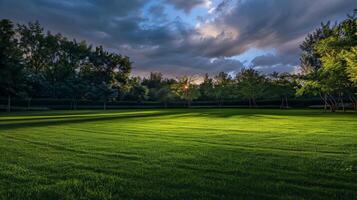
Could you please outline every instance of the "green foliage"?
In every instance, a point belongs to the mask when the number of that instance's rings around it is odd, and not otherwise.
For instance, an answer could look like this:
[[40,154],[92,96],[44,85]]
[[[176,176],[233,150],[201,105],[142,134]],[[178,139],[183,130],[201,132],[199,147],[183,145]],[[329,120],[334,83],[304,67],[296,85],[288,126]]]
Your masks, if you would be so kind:
[[21,53],[18,48],[18,41],[17,41],[13,24],[10,20],[0,20],[0,96],[15,95],[17,91],[23,87],[23,64],[22,57]]
[[[108,100],[118,98],[119,91],[127,84],[131,68],[131,62],[128,57],[123,56],[105,51],[101,46],[92,50],[92,47],[87,45],[85,41],[79,42],[75,40],[69,40],[60,34],[45,33],[41,25],[37,22],[26,25],[18,25],[17,29],[14,29],[12,23],[7,20],[1,20],[2,29],[1,36],[1,50],[4,64],[0,72],[4,74],[2,77],[8,77],[7,80],[2,80],[1,96],[7,93],[15,95],[26,93],[27,98],[38,97],[67,98],[79,99],[83,98]],[[21,88],[17,87],[21,82],[20,77],[24,83],[25,87]],[[19,39],[15,40],[15,35]]]
[[163,103],[164,103],[166,107],[167,105],[167,103],[172,100],[174,99],[174,95],[171,90],[168,86],[165,86],[158,90],[156,95],[158,100]]
[[306,75],[313,73],[316,73],[317,70],[321,68],[322,62],[321,64],[320,56],[316,51],[315,47],[319,42],[319,41],[324,39],[332,35],[333,33],[332,29],[331,28],[330,22],[326,23],[326,24],[322,23],[320,28],[316,29],[313,33],[308,34],[304,41],[303,42],[300,46],[301,51],[302,49],[302,54],[300,60],[300,68],[302,73]]
[[205,74],[203,82],[200,84],[199,88],[201,96],[200,98],[207,100],[214,99],[215,99],[216,95],[215,90],[216,89],[214,84],[214,80],[211,78],[210,78],[208,74]]
[[180,79],[176,84],[172,85],[172,89],[177,96],[187,102],[187,106],[189,107],[192,101],[199,98],[200,94],[198,85],[195,84],[193,78],[188,76],[185,76],[181,78]]
[[344,51],[342,52],[344,60],[346,61],[347,67],[347,73],[349,78],[355,85],[357,88],[357,45],[356,47],[352,47],[350,51]]
[[[328,103],[332,111],[336,110],[341,104],[344,109],[343,97],[348,96],[351,100],[355,108],[357,103],[353,94],[355,90],[356,82],[356,68],[357,64],[356,60],[357,36],[357,19],[353,16],[349,16],[347,19],[332,27],[327,26],[324,28],[328,34],[319,35],[311,45],[304,45],[310,47],[311,52],[313,52],[315,60],[319,60],[320,64],[319,67],[315,67],[313,71],[305,76],[301,87],[297,93],[300,94],[308,93],[313,94],[319,94],[323,99],[325,103],[325,108]],[[307,41],[311,36],[309,34]],[[317,32],[322,29],[318,29]]]
[[249,105],[252,106],[257,106],[256,103],[256,99],[262,97],[267,89],[266,80],[265,76],[262,75],[257,71],[253,69],[242,69],[242,71],[236,76],[236,80],[238,84],[238,90],[240,95],[246,99],[249,100]]
[[159,101],[166,104],[167,106],[168,101],[172,100],[174,99],[174,95],[172,91],[170,89],[171,85],[177,82],[173,79],[165,79],[161,73],[156,73],[152,72],[148,78],[144,78],[141,84],[146,87],[148,88],[148,100],[155,101]]
[[214,87],[214,91],[216,99],[221,103],[224,99],[229,98],[233,93],[233,83],[231,79],[228,74],[224,72],[220,72],[216,77],[215,75]]
[[127,93],[127,98],[131,100],[135,100],[139,102],[146,100],[148,97],[148,93],[149,91],[147,87],[141,84],[141,80],[140,77],[134,77],[129,80],[129,86],[130,88],[128,94]]

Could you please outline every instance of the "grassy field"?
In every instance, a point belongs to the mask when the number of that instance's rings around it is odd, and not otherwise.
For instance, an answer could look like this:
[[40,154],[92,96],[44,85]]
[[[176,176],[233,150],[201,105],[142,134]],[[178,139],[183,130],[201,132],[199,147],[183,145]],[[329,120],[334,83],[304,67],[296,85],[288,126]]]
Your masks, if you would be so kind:
[[166,110],[79,111],[59,111],[0,114],[0,199],[315,199],[357,199],[357,113],[324,113],[319,110],[260,110],[238,109],[170,109]]

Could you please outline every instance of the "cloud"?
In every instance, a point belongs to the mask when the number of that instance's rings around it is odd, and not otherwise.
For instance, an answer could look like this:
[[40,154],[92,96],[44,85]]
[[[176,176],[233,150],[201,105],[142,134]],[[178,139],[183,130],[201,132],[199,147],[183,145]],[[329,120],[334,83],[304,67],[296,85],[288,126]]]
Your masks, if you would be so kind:
[[295,72],[297,67],[299,64],[299,56],[296,54],[280,54],[282,55],[266,54],[268,55],[264,55],[256,57],[251,61],[251,67],[264,72],[266,73],[277,72]]
[[274,49],[275,54],[258,55],[252,60],[251,65],[263,71],[277,70],[282,71],[289,71],[299,64],[299,45],[307,33],[315,29],[323,21],[341,19],[354,8],[355,0],[294,0],[289,1],[283,0],[162,0],[132,0],[128,1],[120,0],[34,0],[30,1],[16,0],[0,0],[0,18],[8,18],[21,23],[37,20],[47,29],[62,33],[70,38],[74,37],[80,40],[85,40],[96,45],[102,45],[109,49],[131,57],[134,62],[134,73],[139,74],[144,74],[150,71],[161,71],[175,77],[184,74],[194,74],[215,73],[221,71],[238,71],[243,65],[240,60],[234,58],[252,49]]
[[204,5],[209,6],[211,4],[210,0],[165,0],[167,4],[168,3],[174,5],[177,9],[181,9],[185,11],[186,12],[190,12],[193,8],[197,6]]
[[[239,37],[235,38],[231,38],[232,40],[222,45],[217,45],[215,40],[206,41],[212,48],[217,48],[217,52],[210,48],[209,54],[213,53],[217,56],[232,56],[240,53],[250,48],[275,48],[279,51],[283,52],[297,49],[298,45],[307,33],[311,31],[323,21],[334,20],[338,17],[346,15],[346,13],[351,12],[351,7],[355,0],[317,0],[313,1],[307,0],[292,1],[280,0],[271,0],[267,1],[261,0],[241,0],[236,3],[234,8],[222,15],[202,25],[202,27],[229,27],[231,32],[235,32],[239,33]],[[203,32],[201,37],[206,37],[205,32]]]

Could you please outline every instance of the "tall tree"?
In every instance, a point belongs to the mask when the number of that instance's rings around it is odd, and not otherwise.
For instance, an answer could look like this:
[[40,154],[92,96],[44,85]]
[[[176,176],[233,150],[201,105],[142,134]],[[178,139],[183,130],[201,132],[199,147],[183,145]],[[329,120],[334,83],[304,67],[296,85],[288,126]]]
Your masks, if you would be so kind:
[[147,100],[148,96],[148,92],[149,92],[148,88],[146,86],[142,85],[141,78],[139,77],[132,77],[129,81],[130,89],[127,95],[127,98],[130,100],[135,100],[139,103],[140,103],[145,100]]
[[165,108],[167,108],[168,104],[168,102],[169,102],[174,99],[174,96],[172,92],[169,87],[170,86],[166,86],[162,87],[162,88],[158,90],[156,95],[158,100],[162,103],[163,103]]
[[204,100],[214,100],[215,98],[214,81],[212,78],[210,78],[208,74],[205,74],[203,81],[199,86],[199,88],[201,96],[200,98]]
[[223,102],[223,100],[229,97],[232,91],[232,81],[230,77],[227,73],[223,72],[220,72],[215,78],[214,89],[216,98],[218,101],[219,106],[222,106]]
[[149,91],[148,98],[153,101],[158,100],[158,91],[162,89],[162,87],[164,87],[163,79],[163,75],[160,73],[151,72],[149,77],[143,79],[142,84],[143,85],[147,87]]
[[302,49],[302,54],[300,59],[301,65],[300,63],[301,71],[305,75],[316,72],[321,66],[322,65],[319,54],[316,51],[315,45],[321,40],[326,38],[332,35],[332,30],[330,22],[325,23],[327,24],[322,23],[320,28],[318,28],[313,32],[307,35],[307,36],[303,42],[300,46],[301,51]]
[[349,79],[353,82],[356,87],[357,85],[357,47],[352,47],[349,51],[345,51],[343,52],[343,56],[346,62],[347,67],[347,71]]
[[280,74],[275,72],[270,75],[268,80],[269,82],[269,87],[267,88],[268,92],[272,97],[276,97],[281,99],[280,109],[281,108],[288,108],[289,106],[288,99],[292,97],[296,92],[295,90],[296,84],[297,86],[296,80],[293,75],[286,73],[282,73]]
[[194,79],[193,78],[188,76],[183,76],[185,77],[181,77],[177,83],[172,86],[172,88],[175,94],[180,98],[186,101],[187,108],[188,107],[190,107],[193,100],[198,99],[200,95],[199,90],[199,86],[194,83]]
[[17,95],[20,87],[22,87],[23,75],[23,67],[22,56],[21,52],[18,47],[18,42],[15,36],[15,32],[13,23],[9,20],[1,20],[0,23],[0,96],[8,96],[8,105],[7,110],[10,111],[11,109],[11,96]]
[[256,99],[263,96],[264,93],[266,89],[266,80],[264,76],[260,74],[259,73],[259,72],[253,69],[242,69],[240,73],[236,76],[238,87],[239,94],[249,101],[249,107],[255,107],[257,106]]
[[309,75],[305,77],[301,88],[297,93],[318,93],[324,101],[325,109],[329,106],[331,111],[335,112],[341,105],[343,110],[345,109],[344,100],[347,95],[351,100],[355,108],[356,108],[355,88],[353,82],[354,65],[356,66],[353,50],[357,47],[357,19],[353,16],[348,16],[348,18],[335,26],[331,29],[328,37],[321,38],[314,44],[313,49],[321,63],[321,66],[315,71],[313,76]]

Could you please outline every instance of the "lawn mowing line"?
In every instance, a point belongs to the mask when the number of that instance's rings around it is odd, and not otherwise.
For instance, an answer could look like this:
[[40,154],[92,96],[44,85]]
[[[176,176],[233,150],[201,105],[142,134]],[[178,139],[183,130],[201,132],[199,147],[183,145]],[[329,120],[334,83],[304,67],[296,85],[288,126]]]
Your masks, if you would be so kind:
[[[179,139],[184,142],[193,142],[214,145],[219,146],[223,145],[232,147],[259,150],[265,151],[268,150],[283,151],[288,152],[316,154],[316,153],[320,153],[328,155],[350,155],[352,154],[348,152],[326,151],[313,151],[286,149],[282,148],[260,147],[247,145],[237,144],[233,144],[225,142],[220,143],[214,142],[206,142],[206,140],[200,139],[197,140],[198,137],[188,137],[184,135],[178,134],[180,135],[174,134],[176,135],[169,134],[171,135],[163,134],[158,134],[154,131],[152,131],[154,133],[148,133],[151,131],[146,131],[145,133],[135,133],[131,130],[129,131],[123,131],[119,134],[116,134],[108,133],[108,131],[100,131],[101,134],[112,135],[117,136],[115,135],[122,136],[122,134],[124,134],[128,136],[144,136],[146,140],[149,137],[154,140],[167,141],[167,140],[172,141],[169,139],[175,139],[175,140]],[[84,130],[80,130],[86,132],[98,133],[99,131]],[[138,138],[135,139],[139,139],[143,140],[144,139]],[[159,138],[155,136],[160,136]],[[142,131],[141,128],[140,131]],[[114,131],[109,131],[112,132]],[[137,132],[139,131],[134,131]]]
[[[58,168],[61,173],[56,173],[55,172],[56,176],[51,178],[56,178],[60,177],[61,179],[66,178],[66,179],[71,178],[83,178],[84,175],[90,173],[108,176],[109,177],[115,177],[123,180],[126,178],[130,179],[133,178],[140,179],[144,180],[145,178],[140,174],[139,170],[142,170],[140,169],[133,169],[135,168],[127,169],[127,168],[124,170],[117,165],[109,167],[107,166],[104,168],[104,163],[100,163],[100,165],[92,166],[94,165],[89,165],[86,163],[79,163],[75,161],[67,161],[63,163],[61,163],[58,167]],[[43,171],[43,167],[35,166],[32,168],[38,171]],[[110,163],[105,163],[105,164],[109,164]],[[137,166],[139,165],[141,164],[137,164]]]
[[[249,149],[266,151],[267,150],[286,151],[298,153],[322,153],[332,155],[349,155],[350,153],[335,152],[323,151],[316,151],[312,152],[312,151],[301,150],[297,150],[278,148],[260,147],[245,145],[239,145],[228,143],[207,142],[204,140],[197,140],[192,138],[197,138],[195,137],[189,137],[193,139],[188,139],[188,137],[187,136],[177,135],[172,135],[154,134],[150,134],[150,138],[152,139],[159,140],[163,141],[163,137],[167,139],[173,138],[174,139],[180,139],[183,141],[188,141],[192,142],[201,143],[219,146],[222,145],[228,146],[232,147]],[[127,131],[124,132],[121,133],[125,133],[125,132],[130,133],[125,135],[129,135],[144,136],[146,139],[148,135],[147,131],[143,134],[138,133],[134,133]],[[160,136],[160,139],[157,138],[152,136]],[[109,134],[111,135],[119,135],[117,134]],[[105,134],[108,134],[106,131]]]
[[[226,175],[230,176],[234,174],[237,175],[238,173],[241,178],[242,175],[251,176],[260,176],[264,175],[265,177],[269,177],[269,179],[277,179],[278,182],[282,180],[290,182],[295,181],[298,185],[302,185],[307,184],[309,180],[309,176],[316,175],[310,172],[304,172],[293,170],[285,170],[280,168],[278,169],[272,166],[270,167],[259,168],[255,167],[253,172],[251,168],[247,169],[239,169],[227,171],[223,170],[221,166],[219,169],[215,169],[203,168],[198,166],[194,164],[184,163],[180,163],[174,166],[181,168],[185,171],[186,170],[190,170],[194,171],[199,174],[201,173],[206,174],[212,175],[212,171],[214,175],[219,174],[219,177],[224,177],[222,176]],[[341,178],[341,174],[333,176],[329,173],[324,173],[318,172],[317,175],[323,175],[323,179],[329,181],[333,180],[340,179],[339,183],[340,189],[348,188],[352,191],[357,185],[352,179],[351,182],[346,182],[346,180]],[[331,183],[325,183],[317,182],[315,183],[311,183],[310,186],[320,185],[323,187],[329,187],[333,188]],[[298,177],[302,180],[294,180]],[[295,179],[292,179],[291,176],[295,176]],[[277,176],[278,173],[281,176]],[[282,177],[279,180],[278,177]],[[350,176],[346,174],[345,176]]]
[[36,120],[49,120],[67,118],[89,117],[91,118],[93,117],[112,116],[134,116],[138,114],[144,114],[161,113],[163,112],[158,111],[142,111],[132,112],[128,111],[130,112],[116,112],[104,113],[100,112],[91,114],[70,114],[62,115],[64,114],[56,115],[48,115],[34,116],[32,115],[28,116],[4,117],[0,116],[0,122],[8,121],[12,121],[16,122],[17,121]]
[[[210,185],[204,187],[207,192],[207,188],[208,189],[211,191],[218,191],[223,192],[220,190],[224,189],[226,194],[227,194],[227,187],[223,188],[216,188],[219,186],[215,185],[212,186]],[[301,186],[302,185],[289,184],[290,187],[295,188],[299,188],[299,190],[310,191],[311,191],[314,190],[309,187]],[[246,177],[239,177],[238,176],[238,180],[242,180],[244,183],[247,179],[249,180],[253,178],[254,177],[248,176],[248,178]],[[171,185],[180,188],[182,188],[182,185],[170,184],[171,181],[167,182],[169,183],[165,183],[165,185]],[[232,188],[229,192],[230,194],[234,194],[237,195],[236,188]],[[250,193],[250,191],[254,191],[256,188],[256,184],[253,189],[252,185],[251,187],[250,185],[251,189],[243,191],[243,193],[247,191],[247,193]],[[233,185],[237,185],[233,183],[237,180],[237,179],[230,179],[230,183]],[[320,190],[320,193],[324,193],[327,191],[323,190]],[[270,185],[274,185],[275,182],[268,181],[273,184]],[[199,171],[194,174],[200,173]],[[228,187],[231,184],[227,184]],[[242,193],[242,191],[239,191],[239,193]],[[320,189],[325,189],[323,188],[317,188]],[[211,180],[213,179],[209,179],[207,180]],[[254,179],[255,181],[258,179]],[[227,176],[226,179],[224,180],[227,180]],[[185,170],[182,171],[185,172]],[[197,186],[194,187],[197,188]],[[259,177],[258,175],[257,177]]]
[[[146,179],[140,175],[136,175],[127,171],[118,171],[118,168],[108,169],[103,169],[103,167],[98,166],[97,168],[91,167],[86,166],[88,165],[80,165],[74,162],[69,164],[67,161],[66,165],[61,165],[58,170],[54,170],[49,174],[43,174],[44,171],[48,172],[52,168],[44,167],[40,167],[35,165],[30,167],[31,174],[26,177],[20,177],[14,176],[17,174],[6,174],[11,180],[12,178],[11,184],[14,184],[14,179],[16,178],[22,182],[18,185],[24,184],[24,181],[31,183],[34,179],[41,179],[47,185],[53,184],[70,179],[76,179],[83,180],[83,178],[88,179],[88,176],[95,176],[99,175],[104,176],[108,178],[113,178],[113,174],[116,179],[124,180],[128,179],[126,180],[136,179],[144,181]],[[56,174],[53,176],[51,174]],[[0,176],[1,178],[1,171]]]
[[47,127],[52,126],[67,124],[77,124],[87,122],[87,123],[92,122],[106,121],[115,120],[121,119],[130,120],[130,118],[139,118],[141,119],[149,117],[159,117],[159,116],[164,113],[156,112],[158,113],[145,113],[138,115],[129,115],[131,114],[125,115],[111,115],[104,117],[98,117],[96,116],[84,118],[74,117],[66,118],[62,120],[56,120],[52,119],[48,120],[26,120],[25,122],[17,123],[6,123],[0,124],[0,129],[17,129],[26,128],[29,126],[33,127],[40,126],[40,127],[45,126]]
[[[65,129],[72,130],[77,130],[82,132],[95,133],[99,135],[104,134],[102,135],[116,136],[120,137],[125,136],[148,136],[152,136],[167,137],[172,138],[174,137],[175,139],[180,138],[196,138],[199,136],[195,137],[190,137],[184,136],[180,134],[174,134],[176,135],[171,134],[169,135],[161,133],[157,133],[157,131],[153,130],[152,131],[148,130],[140,129],[129,129],[131,130],[125,129],[116,129],[114,132],[113,129],[107,131],[103,131],[95,130],[95,131],[87,129],[71,128],[67,128]],[[170,133],[168,132],[164,131],[166,132],[164,133]]]
[[[133,133],[131,129],[130,131],[123,131],[119,134],[125,134],[129,136],[141,136],[145,137],[145,141],[149,137],[157,141],[157,140],[164,141],[173,141],[170,139],[175,139],[175,140],[179,139],[183,142],[192,142],[204,144],[208,144],[212,145],[219,146],[223,145],[231,147],[242,148],[258,150],[266,151],[267,150],[283,151],[287,152],[304,153],[309,154],[314,153],[312,154],[320,153],[328,155],[350,155],[351,153],[332,151],[313,151],[286,149],[282,148],[260,147],[247,145],[235,144],[224,142],[220,143],[214,142],[206,142],[206,140],[200,139],[195,139],[200,137],[188,137],[184,135],[178,134],[179,135],[174,134],[176,135],[169,134],[171,135],[163,134],[157,134],[154,130],[152,134],[147,131],[144,133]],[[115,135],[119,135],[117,134],[111,134],[107,131],[100,132],[104,134]],[[141,138],[137,138],[135,139],[139,139],[143,140]],[[155,137],[158,136],[160,137]]]
[[[309,187],[313,187],[317,186],[317,187],[333,189],[340,190],[344,190],[347,188],[352,192],[354,192],[357,185],[353,179],[346,183],[346,179],[342,179],[340,174],[336,174],[336,176],[331,176],[331,174],[326,172],[326,173],[317,172],[317,174],[309,172],[311,171],[294,173],[294,171],[290,171],[268,167],[262,169],[258,168],[250,174],[256,174],[254,175],[268,177],[269,180],[275,180],[275,182],[283,181],[291,184],[300,186],[301,185]],[[309,176],[314,176],[316,175],[325,176],[321,178],[320,176],[318,180],[311,180]],[[343,174],[347,177],[351,175]],[[338,187],[336,187],[336,183],[338,183]],[[260,173],[253,173],[258,171]],[[296,175],[293,177],[290,175]],[[325,182],[320,182],[323,180]]]
[[27,139],[23,139],[17,138],[10,136],[6,136],[6,138],[7,138],[14,141],[20,141],[25,142],[29,144],[31,144],[37,147],[40,146],[44,147],[49,147],[58,151],[61,152],[63,151],[76,153],[78,154],[82,154],[86,155],[91,154],[99,155],[108,157],[121,158],[128,160],[140,160],[140,159],[138,155],[131,154],[133,155],[122,154],[116,153],[104,153],[92,151],[79,150],[74,148],[64,147],[65,146],[49,143],[40,142],[36,141],[32,141]]
[[[177,189],[186,191],[186,188],[192,190],[196,191],[198,197],[193,196],[185,197],[188,199],[207,199],[207,195],[214,196],[213,200],[214,199],[220,199],[225,196],[229,195],[239,199],[238,197],[245,199],[254,197],[253,199],[269,198],[278,199],[279,196],[274,194],[266,194],[268,193],[263,194],[260,192],[254,192],[255,188],[251,190],[243,190],[242,192],[242,188],[236,188],[220,187],[219,185],[212,183],[208,186],[206,181],[202,184],[197,185],[197,182],[194,182],[195,186],[192,186],[192,183],[188,182],[178,183],[174,181],[170,180],[164,180],[163,184],[167,186],[168,188],[177,190]],[[202,195],[202,192],[206,192],[208,191],[212,192],[205,195]],[[222,195],[217,195],[217,194],[221,194]]]
[[[158,111],[154,111],[150,110],[152,111],[148,111],[126,112],[119,112],[121,113],[115,112],[111,113],[89,114],[80,114],[66,115],[44,116],[40,116],[18,117],[14,118],[10,117],[2,118],[0,116],[0,125],[16,125],[16,122],[21,121],[36,123],[43,122],[51,122],[55,120],[65,121],[69,121],[71,119],[76,119],[80,118],[89,119],[96,119],[100,120],[104,117],[108,117],[113,118],[118,117],[126,119],[125,116],[128,119],[135,117],[139,118],[148,116],[152,118],[161,117],[159,116],[168,114],[172,116],[173,117],[175,117],[183,115],[188,115],[186,114],[178,113],[166,112]],[[1,122],[11,122],[9,123],[3,123]],[[67,120],[61,120],[62,119],[69,119]],[[169,116],[164,116],[167,117]]]
[[[74,130],[82,132],[95,133],[99,135],[105,135],[121,137],[126,136],[136,136],[145,137],[149,136],[151,138],[158,138],[154,136],[157,136],[163,138],[167,137],[168,139],[172,138],[177,139],[183,139],[190,138],[195,139],[193,138],[198,138],[199,136],[194,137],[190,137],[180,134],[172,134],[168,135],[163,133],[157,133],[157,131],[153,130],[152,131],[148,130],[146,130],[143,132],[144,130],[142,129],[135,129],[137,130],[130,129],[132,130],[124,129],[118,129],[115,131],[113,131],[113,129],[106,131],[101,131],[97,130],[95,131],[87,129],[71,128],[65,128],[69,130]],[[92,138],[97,138],[97,136],[95,136]],[[169,133],[167,132],[165,131],[165,133]]]

